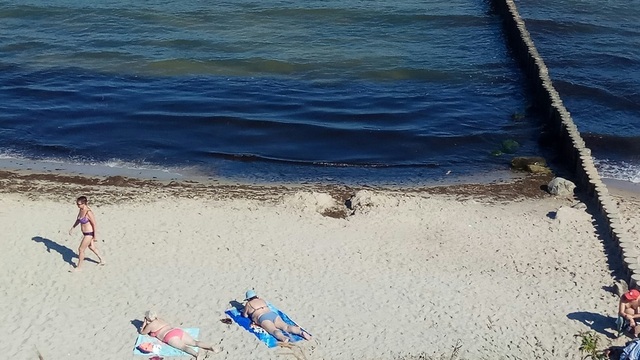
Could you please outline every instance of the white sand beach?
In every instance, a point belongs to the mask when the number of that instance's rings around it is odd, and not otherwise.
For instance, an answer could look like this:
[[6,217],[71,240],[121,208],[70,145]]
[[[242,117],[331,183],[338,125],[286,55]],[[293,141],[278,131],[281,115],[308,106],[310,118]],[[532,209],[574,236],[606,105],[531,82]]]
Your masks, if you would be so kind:
[[[134,326],[151,306],[173,325],[201,328],[201,339],[221,345],[225,350],[209,359],[295,359],[290,349],[270,349],[235,324],[220,323],[231,300],[241,301],[249,287],[282,309],[314,336],[314,341],[300,343],[298,359],[407,359],[448,354],[458,345],[460,359],[579,359],[577,332],[595,330],[607,343],[618,299],[608,290],[615,278],[589,213],[573,198],[556,198],[534,188],[535,196],[500,196],[486,185],[478,185],[481,194],[458,190],[434,192],[373,189],[355,189],[219,186],[153,186],[132,182],[97,181],[77,182],[58,177],[32,177],[6,172],[0,181],[0,221],[3,230],[0,245],[0,334],[0,355],[6,359],[37,359],[36,348],[46,360],[139,359],[132,352],[138,329]],[[78,228],[72,237],[66,234],[76,217],[75,197],[86,194],[98,220],[99,247],[108,263],[103,267],[89,261],[81,273],[70,273],[80,239]],[[629,232],[639,238],[638,199],[625,194],[620,204]],[[355,213],[341,217],[349,194],[354,193]]]

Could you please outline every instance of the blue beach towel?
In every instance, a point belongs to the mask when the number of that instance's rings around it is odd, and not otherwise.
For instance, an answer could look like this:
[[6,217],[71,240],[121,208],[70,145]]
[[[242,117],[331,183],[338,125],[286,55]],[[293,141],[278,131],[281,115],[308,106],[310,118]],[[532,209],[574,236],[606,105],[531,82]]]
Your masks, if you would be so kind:
[[[270,348],[277,346],[277,339],[258,326],[254,327],[251,327],[251,320],[242,316],[242,313],[235,308],[232,308],[225,311],[228,316],[240,326],[254,335],[262,342],[266,344]],[[290,325],[298,326],[295,322],[290,319],[288,315],[283,312],[267,301],[267,306],[274,312],[278,314],[282,318],[284,322]],[[289,337],[291,342],[296,342],[304,339],[301,336],[287,333],[283,331],[283,333]]]
[[[190,356],[190,355],[182,351],[162,342],[154,337],[147,335],[143,335],[139,334],[136,340],[134,347],[134,355],[142,355],[147,356],[151,355],[168,356],[172,356],[176,357],[181,356]],[[157,353],[149,354],[151,353],[144,353],[138,350],[139,345],[146,342],[152,343],[154,345],[159,345],[160,351]],[[198,339],[199,333],[199,328],[183,328],[182,330],[191,335],[194,339]],[[197,347],[195,351],[198,351]]]
[[635,339],[634,341],[628,342],[623,350],[623,352],[620,356],[620,360],[640,360],[640,339]]

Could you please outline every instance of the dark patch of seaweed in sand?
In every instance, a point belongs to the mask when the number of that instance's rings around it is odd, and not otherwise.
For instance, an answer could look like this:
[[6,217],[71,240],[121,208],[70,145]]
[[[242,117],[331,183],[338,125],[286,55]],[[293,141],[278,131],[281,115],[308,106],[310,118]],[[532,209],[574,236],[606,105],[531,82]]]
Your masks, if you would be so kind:
[[[531,174],[506,182],[479,184],[461,184],[396,188],[389,188],[373,186],[353,186],[310,184],[222,184],[216,181],[202,182],[188,180],[182,181],[168,181],[140,179],[118,176],[94,177],[87,176],[0,170],[0,193],[24,193],[30,198],[36,199],[41,198],[68,201],[80,195],[87,195],[103,204],[115,204],[131,201],[150,200],[167,198],[210,199],[217,200],[239,198],[259,200],[276,200],[284,195],[293,194],[299,191],[311,191],[328,193],[339,203],[344,203],[359,190],[377,191],[401,195],[420,194],[447,195],[460,199],[481,198],[488,201],[499,202],[527,199],[538,199],[550,196],[545,190],[546,184],[552,179],[553,175],[537,175]],[[343,217],[336,214],[326,214],[332,217]]]

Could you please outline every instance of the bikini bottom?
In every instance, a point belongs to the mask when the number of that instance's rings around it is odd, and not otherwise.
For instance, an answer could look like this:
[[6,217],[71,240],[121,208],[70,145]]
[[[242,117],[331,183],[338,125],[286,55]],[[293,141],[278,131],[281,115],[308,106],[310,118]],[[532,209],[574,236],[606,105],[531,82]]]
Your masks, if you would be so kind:
[[168,342],[171,338],[176,337],[180,337],[181,339],[184,333],[185,332],[181,329],[179,328],[176,328],[172,329],[166,333],[163,339],[163,342],[168,344]]
[[275,323],[276,318],[279,316],[278,314],[272,311],[271,311],[261,315],[258,319],[257,323],[261,325],[263,321],[267,321],[267,320]]

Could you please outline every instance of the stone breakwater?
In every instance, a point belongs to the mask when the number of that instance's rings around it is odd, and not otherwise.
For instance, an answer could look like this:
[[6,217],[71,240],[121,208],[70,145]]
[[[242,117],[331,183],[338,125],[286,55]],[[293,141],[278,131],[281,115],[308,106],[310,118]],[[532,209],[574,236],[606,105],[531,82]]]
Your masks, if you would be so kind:
[[621,262],[625,278],[631,287],[640,287],[640,253],[636,247],[636,240],[623,229],[618,208],[596,169],[592,156],[570,114],[564,106],[559,94],[554,87],[548,69],[539,53],[513,0],[492,0],[493,7],[502,16],[504,29],[507,41],[528,79],[532,90],[534,103],[546,119],[549,130],[564,164],[572,174],[579,189],[586,195],[589,208],[598,222],[598,229],[602,237],[614,243],[615,254],[611,254]]

